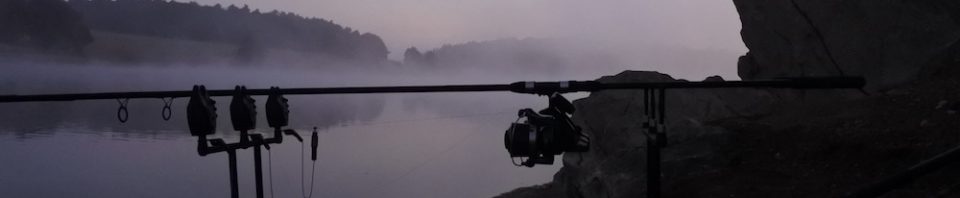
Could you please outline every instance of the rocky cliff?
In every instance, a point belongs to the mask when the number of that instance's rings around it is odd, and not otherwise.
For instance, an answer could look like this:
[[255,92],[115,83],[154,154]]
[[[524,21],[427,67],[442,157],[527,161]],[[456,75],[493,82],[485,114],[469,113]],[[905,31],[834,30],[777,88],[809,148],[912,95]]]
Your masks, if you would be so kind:
[[741,35],[745,44],[750,51],[739,59],[738,72],[742,79],[762,79],[789,76],[855,75],[867,77],[869,90],[883,89],[915,79],[922,71],[931,72],[936,69],[931,67],[945,58],[956,54],[960,37],[960,1],[946,0],[914,1],[879,0],[850,0],[844,1],[824,0],[734,0],[742,23]]
[[[667,116],[669,143],[663,154],[663,195],[667,197],[824,197],[843,195],[955,146],[960,140],[959,130],[960,82],[955,76],[959,75],[960,4],[955,1],[842,1],[734,0],[743,22],[742,38],[751,51],[739,59],[738,72],[744,80],[797,76],[855,75],[867,78],[869,96],[859,92],[818,91],[803,92],[745,89],[682,90],[668,91]],[[593,138],[590,152],[563,155],[563,167],[550,183],[505,193],[500,197],[642,197],[645,192],[645,136],[641,133],[642,91],[601,91],[574,102],[578,110],[573,118]],[[949,168],[921,178],[917,182],[890,193],[894,197],[958,196],[959,180],[954,179],[960,172]],[[603,78],[599,81],[673,81],[672,77],[654,72],[626,72]]]

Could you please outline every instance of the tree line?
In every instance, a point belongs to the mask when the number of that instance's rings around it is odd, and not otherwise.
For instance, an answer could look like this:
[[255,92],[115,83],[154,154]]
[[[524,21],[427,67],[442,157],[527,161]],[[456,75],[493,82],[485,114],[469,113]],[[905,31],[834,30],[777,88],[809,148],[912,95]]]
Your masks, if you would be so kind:
[[40,49],[49,52],[72,53],[80,53],[82,47],[92,42],[93,38],[88,28],[81,19],[81,14],[72,9],[68,4],[60,0],[1,0],[0,5],[0,42],[9,45]]
[[159,0],[69,0],[69,4],[84,16],[84,20],[91,28],[113,32],[200,41],[230,43],[245,47],[260,47],[279,48],[322,53],[337,58],[367,60],[385,60],[388,52],[384,43],[379,36],[369,33],[361,33],[356,30],[336,24],[331,21],[317,18],[299,16],[293,13],[276,11],[263,12],[243,6],[200,5],[195,2],[186,3],[182,2]]
[[369,33],[363,33],[327,20],[278,11],[264,12],[244,6],[201,5],[195,2],[181,2],[162,0],[2,0],[0,4],[0,27],[4,27],[0,32],[0,42],[26,44],[48,48],[63,48],[78,49],[92,41],[90,30],[166,38],[233,44],[240,47],[239,53],[255,54],[267,48],[285,49],[316,53],[339,59],[348,60],[381,61],[386,60],[388,51],[385,44],[379,36]]

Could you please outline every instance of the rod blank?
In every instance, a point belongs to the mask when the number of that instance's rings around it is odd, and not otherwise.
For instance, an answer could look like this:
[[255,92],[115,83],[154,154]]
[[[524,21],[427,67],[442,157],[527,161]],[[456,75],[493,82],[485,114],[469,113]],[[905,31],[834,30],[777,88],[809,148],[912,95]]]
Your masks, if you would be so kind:
[[[460,92],[479,92],[508,91],[517,93],[536,94],[566,93],[575,92],[591,92],[603,90],[624,89],[666,89],[689,88],[783,88],[806,89],[862,88],[866,82],[860,77],[810,77],[808,78],[787,78],[771,80],[749,81],[688,82],[641,82],[619,83],[605,83],[594,81],[531,82],[517,82],[509,84],[444,85],[410,86],[337,87],[319,88],[295,88],[281,89],[279,94],[288,95],[345,94],[392,93]],[[149,92],[116,92],[24,95],[0,95],[0,103],[58,101],[93,100],[127,98],[176,98],[189,97],[192,91],[151,91]],[[208,90],[209,96],[232,96],[235,90]],[[268,95],[272,92],[268,89],[249,89],[245,91],[249,95]]]

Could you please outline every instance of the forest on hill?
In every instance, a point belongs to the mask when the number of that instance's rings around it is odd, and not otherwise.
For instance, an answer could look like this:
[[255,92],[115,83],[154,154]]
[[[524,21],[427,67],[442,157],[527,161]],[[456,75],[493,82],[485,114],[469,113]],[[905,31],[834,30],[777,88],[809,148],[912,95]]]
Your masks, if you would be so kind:
[[62,1],[56,0],[2,0],[0,4],[0,28],[0,43],[9,45],[36,48],[46,51],[55,51],[71,53],[78,53],[86,45],[93,41],[89,28],[80,20],[82,16]]
[[333,59],[351,61],[383,61],[387,59],[388,50],[380,37],[371,33],[363,33],[327,20],[278,11],[263,12],[243,6],[201,5],[195,2],[188,3],[162,0],[4,0],[0,5],[0,26],[7,27],[0,31],[0,43],[40,48],[45,50],[58,49],[67,49],[75,51],[92,42],[90,31],[201,42],[217,43],[238,46],[237,53],[241,56],[256,56],[268,49],[288,50],[318,54]]

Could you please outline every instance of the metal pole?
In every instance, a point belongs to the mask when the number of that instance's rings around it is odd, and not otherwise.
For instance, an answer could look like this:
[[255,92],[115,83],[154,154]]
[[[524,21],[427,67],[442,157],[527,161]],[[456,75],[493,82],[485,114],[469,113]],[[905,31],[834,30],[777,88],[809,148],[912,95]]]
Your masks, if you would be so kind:
[[666,117],[666,89],[659,89],[659,102],[658,100],[659,112],[658,121],[659,121],[657,133],[657,139],[659,147],[666,147],[667,145],[666,131],[667,127],[665,123]]
[[662,110],[659,106],[658,100],[660,99],[657,95],[658,91],[651,89],[644,89],[644,116],[645,120],[643,125],[644,127],[647,141],[646,156],[646,171],[647,177],[646,186],[647,198],[660,198],[660,148],[658,130],[659,111]]
[[[658,111],[659,115],[657,116],[660,125],[664,125],[665,123],[665,115],[666,103],[665,105],[666,100],[665,89],[661,88],[658,93],[658,98],[659,96],[657,103],[659,109]],[[662,131],[657,131],[660,132],[664,132]]]
[[660,155],[660,149],[656,140],[656,136],[649,136],[647,143],[648,144],[647,153],[647,191],[647,198],[659,198],[660,196]]
[[236,154],[235,150],[228,150],[227,153],[228,153],[229,163],[230,178],[231,190],[231,197],[234,198],[239,198],[237,168],[237,161]]
[[647,157],[646,161],[647,183],[647,198],[659,198],[661,194],[661,148],[666,146],[665,123],[665,111],[666,103],[665,89],[660,88],[658,89],[644,89],[644,113],[647,119],[644,124],[647,140]]
[[256,186],[256,190],[257,198],[262,198],[264,197],[263,186],[263,176],[262,172],[261,153],[261,146],[257,145],[258,146],[254,146],[255,174]]
[[643,89],[644,93],[644,115],[647,116],[648,116],[645,121],[645,122],[649,121],[650,118],[648,117],[652,114],[651,112],[652,108],[650,106],[650,101],[651,93],[650,95],[651,90],[649,89]]

